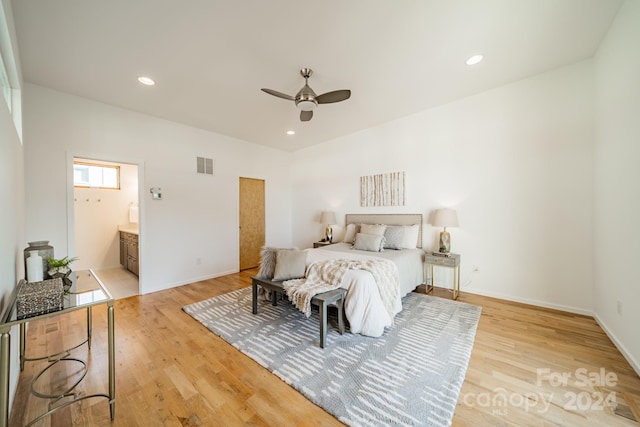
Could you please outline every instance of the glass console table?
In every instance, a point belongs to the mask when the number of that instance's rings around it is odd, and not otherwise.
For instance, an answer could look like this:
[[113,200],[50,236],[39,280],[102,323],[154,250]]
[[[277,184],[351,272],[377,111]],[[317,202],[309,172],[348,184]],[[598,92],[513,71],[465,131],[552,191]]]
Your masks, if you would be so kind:
[[[49,364],[38,374],[34,376],[31,385],[31,392],[36,396],[51,400],[48,406],[48,411],[30,421],[27,426],[32,425],[60,409],[82,400],[99,397],[108,399],[110,407],[110,414],[112,421],[115,416],[115,359],[114,336],[114,299],[106,288],[92,270],[71,272],[70,278],[71,284],[70,288],[64,292],[63,307],[55,311],[19,318],[17,311],[17,296],[20,289],[26,282],[21,281],[14,291],[9,304],[5,309],[0,320],[0,427],[8,427],[9,417],[10,340],[10,333],[12,326],[19,325],[20,331],[20,367],[22,371],[25,361],[47,360]],[[61,315],[80,309],[86,309],[87,317],[87,338],[72,347],[54,354],[30,358],[25,357],[26,350],[25,327],[27,322],[48,317]],[[82,395],[73,391],[87,373],[87,365],[84,361],[71,357],[71,351],[85,344],[91,349],[92,313],[93,306],[107,304],[108,328],[108,392],[103,394]],[[34,384],[40,376],[57,363],[62,361],[69,361],[78,362],[84,365],[83,372],[66,391],[53,394],[47,394],[35,391]],[[58,403],[64,398],[64,403]]]

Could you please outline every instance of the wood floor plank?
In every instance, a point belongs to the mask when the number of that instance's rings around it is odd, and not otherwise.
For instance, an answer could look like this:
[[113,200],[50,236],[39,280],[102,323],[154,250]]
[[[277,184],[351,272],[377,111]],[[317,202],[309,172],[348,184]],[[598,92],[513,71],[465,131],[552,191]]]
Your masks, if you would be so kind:
[[[204,327],[181,310],[182,306],[250,285],[255,269],[145,295],[116,301],[116,420],[112,423],[109,418],[109,407],[105,399],[88,399],[44,420],[38,426],[275,426],[340,426],[339,421],[309,401],[291,387]],[[592,317],[463,293],[458,300],[483,307],[466,378],[461,390],[453,421],[454,426],[584,425],[637,426],[640,418],[640,379]],[[86,333],[86,313],[79,311],[64,316],[31,322],[27,338],[28,355],[43,354],[71,346],[83,340]],[[73,356],[89,360],[90,369],[79,390],[86,394],[106,391],[107,385],[106,310],[96,307],[93,314],[93,345],[91,351],[84,346],[74,351]],[[22,425],[46,408],[46,402],[29,395],[29,381],[46,365],[46,361],[28,363],[21,374],[10,425]],[[615,384],[577,384],[576,373],[583,372],[593,374],[602,370],[616,374]],[[618,405],[597,405],[597,396],[615,396]],[[565,384],[555,384],[550,377],[571,375]],[[434,296],[450,298],[449,291],[436,288]],[[415,291],[424,293],[423,286]],[[52,373],[49,378],[63,375]]]

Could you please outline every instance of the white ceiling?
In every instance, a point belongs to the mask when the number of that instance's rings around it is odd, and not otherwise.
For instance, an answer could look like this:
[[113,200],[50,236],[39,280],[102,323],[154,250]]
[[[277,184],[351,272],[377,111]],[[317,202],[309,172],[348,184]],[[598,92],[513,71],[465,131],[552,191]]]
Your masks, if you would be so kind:
[[[12,6],[24,81],[287,151],[293,151],[593,56],[620,5],[622,0],[326,0],[313,1],[282,0],[12,0]],[[298,72],[304,66],[315,70],[308,84],[319,94],[338,89],[352,89],[351,99],[340,103],[319,105],[311,122],[301,123],[294,103],[260,92],[263,87],[294,95],[305,82]],[[481,52],[486,60],[473,68],[465,64],[467,57]],[[140,75],[150,76],[158,83],[153,87],[144,87],[135,80]],[[296,130],[294,137],[284,134],[289,129]]]

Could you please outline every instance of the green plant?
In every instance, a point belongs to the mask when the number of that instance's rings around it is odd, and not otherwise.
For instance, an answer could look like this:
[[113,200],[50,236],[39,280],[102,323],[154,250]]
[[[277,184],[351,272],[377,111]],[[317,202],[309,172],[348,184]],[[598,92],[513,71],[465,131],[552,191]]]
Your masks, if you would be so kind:
[[70,258],[66,256],[64,258],[60,259],[49,258],[48,260],[48,264],[50,269],[57,268],[65,267],[69,267],[70,264],[78,259],[77,257]]

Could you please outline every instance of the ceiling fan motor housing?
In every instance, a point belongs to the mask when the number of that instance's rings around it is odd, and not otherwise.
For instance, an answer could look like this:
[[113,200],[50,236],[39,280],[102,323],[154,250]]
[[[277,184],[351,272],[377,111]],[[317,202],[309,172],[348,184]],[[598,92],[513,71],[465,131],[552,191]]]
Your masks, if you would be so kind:
[[305,84],[296,95],[295,101],[296,107],[303,111],[311,111],[315,109],[318,104],[315,98],[316,96],[315,92],[308,86],[308,78],[312,75],[312,70],[307,68],[303,68],[300,72],[305,79]]

